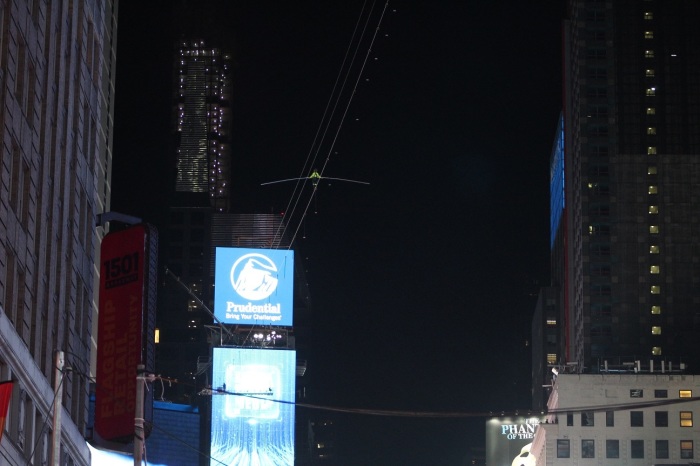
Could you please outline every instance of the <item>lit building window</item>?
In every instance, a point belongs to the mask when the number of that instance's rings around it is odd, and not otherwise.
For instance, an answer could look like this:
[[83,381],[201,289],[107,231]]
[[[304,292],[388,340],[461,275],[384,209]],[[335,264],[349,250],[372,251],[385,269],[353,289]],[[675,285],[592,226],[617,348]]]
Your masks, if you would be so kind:
[[548,353],[547,356],[547,363],[550,364],[555,364],[557,360],[557,355],[553,353]]
[[[646,95],[649,96],[655,96],[655,87],[651,87],[646,89]],[[648,112],[647,112],[648,114],[650,113]]]
[[654,205],[650,205],[652,206],[649,206],[649,214],[658,214],[658,206]]
[[548,326],[555,326],[557,323],[556,319],[547,319],[546,322]]
[[661,333],[661,327],[659,326],[652,326],[651,333],[654,335],[660,335]]
[[657,305],[653,305],[651,309],[651,314],[656,315],[660,315],[661,313],[661,306]]
[[681,411],[680,414],[680,426],[683,427],[693,427],[693,413],[690,411]]
[[654,56],[654,51],[652,50],[645,50],[645,57],[648,58],[653,58]]
[[662,288],[658,285],[652,285],[650,289],[651,294],[660,294],[660,289]]
[[589,225],[588,227],[588,231],[590,235],[609,235],[610,233],[610,225],[601,224],[597,224],[595,225]]
[[650,185],[648,188],[648,194],[657,194],[658,192],[658,186],[654,185]]
[[657,225],[651,225],[649,228],[649,232],[652,234],[658,234],[659,232],[659,226]]
[[658,172],[657,167],[655,166],[649,166],[648,169],[648,175],[656,175]]
[[692,398],[692,390],[679,390],[679,398]]
[[646,69],[645,72],[645,76],[651,78],[655,76],[655,70],[653,69]]
[[694,457],[693,446],[693,440],[680,440],[680,447],[681,453],[680,455],[681,459],[691,459]]
[[651,245],[650,248],[650,254],[659,254],[660,250],[658,245]]
[[653,39],[654,35],[653,31],[645,31],[644,34],[644,38],[647,39]]
[[655,115],[655,107],[648,107],[646,110],[646,114],[649,115]]
[[657,356],[658,356],[662,354],[662,350],[661,347],[652,347],[652,355]]
[[650,273],[653,274],[659,274],[660,272],[660,266],[658,265],[651,265],[650,268]]
[[644,20],[652,20],[653,18],[653,13],[651,12],[644,12]]
[[650,155],[655,155],[657,154],[657,150],[656,146],[649,146],[647,149],[647,154]]
[[647,130],[647,135],[656,135],[656,127],[648,127]]

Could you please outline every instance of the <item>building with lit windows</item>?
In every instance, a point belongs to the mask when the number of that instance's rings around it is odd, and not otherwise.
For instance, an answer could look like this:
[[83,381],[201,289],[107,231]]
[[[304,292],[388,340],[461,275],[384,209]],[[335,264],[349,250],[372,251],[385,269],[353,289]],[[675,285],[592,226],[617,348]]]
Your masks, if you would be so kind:
[[217,48],[206,46],[203,40],[183,41],[179,43],[174,86],[175,102],[174,116],[176,120],[176,175],[175,190],[179,193],[198,193],[208,197],[208,204],[218,212],[225,212],[229,211],[230,167],[231,158],[230,149],[230,56]]
[[548,405],[548,415],[544,423],[540,423],[529,451],[538,466],[556,465],[561,466],[586,464],[667,465],[682,465],[697,464],[700,428],[698,417],[700,413],[700,376],[691,376],[670,372],[666,368],[656,367],[653,373],[648,372],[648,367],[637,367],[646,373],[635,372],[633,367],[627,373],[589,374],[561,374],[556,378]]
[[188,383],[173,387],[168,394],[171,400],[192,404],[196,390],[195,378],[205,373],[206,364],[197,364],[209,358],[209,346],[204,325],[211,322],[211,317],[202,304],[209,307],[213,283],[208,275],[213,258],[210,254],[212,215],[229,213],[230,205],[231,149],[230,144],[231,123],[230,116],[230,56],[219,48],[206,45],[204,40],[183,40],[178,42],[174,51],[173,102],[174,167],[169,202],[169,215],[162,235],[164,239],[160,259],[168,271],[159,292],[157,325],[159,334],[156,356],[158,371]]
[[[100,243],[105,231],[98,224],[97,215],[110,210],[117,1],[76,0],[69,2],[21,1],[0,2],[0,381],[15,381],[0,446],[0,465],[46,465],[54,451],[58,456],[55,465],[88,465],[91,457],[85,440],[88,412],[89,384],[96,347],[97,297]],[[57,379],[62,401],[59,452],[52,447],[52,423]],[[73,369],[59,378],[56,369],[56,350],[65,352],[65,364]]]
[[700,333],[700,192],[700,27],[700,3],[684,0],[570,1],[563,30],[563,110],[550,160],[551,213],[551,288],[541,304],[555,307],[538,309],[534,324],[538,329],[539,360],[534,365],[533,388],[535,407],[544,403],[551,365],[566,366],[579,373],[599,371],[605,362],[616,365],[638,361],[660,363],[685,363],[689,372],[700,373],[700,354],[695,347]]

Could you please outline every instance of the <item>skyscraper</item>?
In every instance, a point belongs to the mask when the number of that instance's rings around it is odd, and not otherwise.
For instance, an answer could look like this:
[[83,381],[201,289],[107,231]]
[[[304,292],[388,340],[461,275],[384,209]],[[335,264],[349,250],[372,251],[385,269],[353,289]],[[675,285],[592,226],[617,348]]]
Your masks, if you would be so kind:
[[534,372],[549,364],[568,364],[577,371],[596,371],[607,365],[642,361],[646,367],[665,362],[685,363],[691,372],[700,371],[696,342],[700,334],[700,173],[700,27],[700,3],[684,0],[570,1],[563,31],[563,111],[551,159],[551,244],[552,288],[546,295],[559,312],[548,314],[542,306],[534,325],[550,329],[549,344],[543,331],[539,341],[546,347]]
[[[84,438],[88,411],[88,386],[96,344],[97,298],[100,241],[105,231],[96,225],[98,214],[109,211],[117,2],[76,1],[70,2],[1,2],[0,10],[0,260],[0,380],[15,380],[7,424],[7,438],[0,449],[1,464],[46,464],[51,451],[50,433],[55,386],[61,391],[64,413],[60,433],[60,464],[89,464],[89,452]],[[56,351],[63,351],[71,371],[55,377]]]
[[205,324],[211,323],[211,316],[201,305],[211,307],[212,281],[209,277],[211,232],[213,213],[227,214],[230,208],[230,172],[231,162],[230,139],[230,56],[219,48],[206,45],[203,39],[190,40],[180,39],[176,45],[174,60],[173,99],[173,128],[175,147],[174,173],[167,225],[163,232],[166,246],[161,254],[161,260],[169,272],[160,291],[157,323],[160,335],[156,358],[158,369],[172,377],[191,383],[177,386],[167,394],[172,399],[191,402],[196,389],[194,379],[199,375],[206,375],[207,363],[198,364],[198,360],[209,361],[209,352]]
[[218,212],[227,212],[229,207],[230,150],[229,131],[230,110],[229,103],[230,93],[229,64],[230,57],[217,48],[206,46],[203,40],[183,41],[179,45],[176,69],[175,96],[176,140],[176,163],[177,169],[175,189],[177,193],[197,193],[206,195],[209,200],[208,204]]

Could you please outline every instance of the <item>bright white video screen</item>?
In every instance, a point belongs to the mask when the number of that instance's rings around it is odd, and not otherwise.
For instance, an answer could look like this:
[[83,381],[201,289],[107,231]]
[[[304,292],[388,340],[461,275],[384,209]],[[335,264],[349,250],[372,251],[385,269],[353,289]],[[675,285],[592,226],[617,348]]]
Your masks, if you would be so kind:
[[212,400],[211,445],[211,465],[260,466],[281,466],[294,464],[294,414],[296,359],[296,351],[264,349],[227,348],[213,348],[213,371],[212,386],[215,390]]

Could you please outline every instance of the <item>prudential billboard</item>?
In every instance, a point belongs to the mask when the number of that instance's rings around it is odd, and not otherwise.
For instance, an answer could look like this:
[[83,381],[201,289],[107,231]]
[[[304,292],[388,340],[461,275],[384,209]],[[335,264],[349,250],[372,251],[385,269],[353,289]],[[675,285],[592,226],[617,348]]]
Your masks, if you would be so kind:
[[293,250],[230,248],[216,247],[214,315],[219,321],[228,324],[293,326]]

